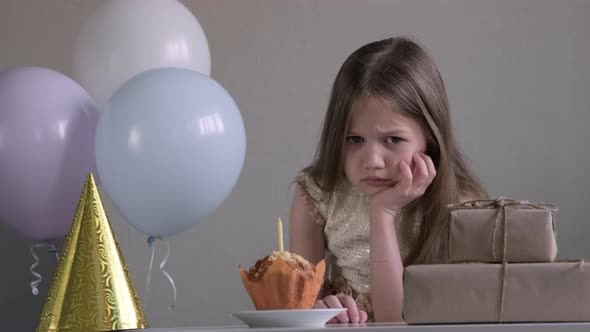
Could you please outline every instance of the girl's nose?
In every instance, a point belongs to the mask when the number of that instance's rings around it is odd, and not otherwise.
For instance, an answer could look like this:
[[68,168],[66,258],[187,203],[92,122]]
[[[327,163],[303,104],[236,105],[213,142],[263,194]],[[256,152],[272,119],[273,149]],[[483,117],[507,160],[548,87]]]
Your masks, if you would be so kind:
[[379,169],[385,167],[385,160],[384,162],[383,154],[378,147],[372,146],[367,146],[367,147],[363,156],[363,165],[365,169]]

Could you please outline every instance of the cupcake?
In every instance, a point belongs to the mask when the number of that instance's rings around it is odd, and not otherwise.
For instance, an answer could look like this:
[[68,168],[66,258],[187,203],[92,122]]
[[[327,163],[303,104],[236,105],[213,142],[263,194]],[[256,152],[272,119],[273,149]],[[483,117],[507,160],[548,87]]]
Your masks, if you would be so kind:
[[311,264],[301,256],[285,251],[275,251],[261,259],[260,259],[247,271],[239,267],[239,271],[245,288],[257,310],[305,309],[312,309],[322,285],[325,268],[324,259],[315,266]]

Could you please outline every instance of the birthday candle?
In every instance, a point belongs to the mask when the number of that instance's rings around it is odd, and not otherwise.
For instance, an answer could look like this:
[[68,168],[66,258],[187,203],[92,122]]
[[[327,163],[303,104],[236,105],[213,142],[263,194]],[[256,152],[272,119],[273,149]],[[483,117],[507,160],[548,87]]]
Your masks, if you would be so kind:
[[278,226],[278,233],[279,247],[279,251],[282,252],[283,252],[283,243],[282,226],[282,222],[280,218],[279,217]]

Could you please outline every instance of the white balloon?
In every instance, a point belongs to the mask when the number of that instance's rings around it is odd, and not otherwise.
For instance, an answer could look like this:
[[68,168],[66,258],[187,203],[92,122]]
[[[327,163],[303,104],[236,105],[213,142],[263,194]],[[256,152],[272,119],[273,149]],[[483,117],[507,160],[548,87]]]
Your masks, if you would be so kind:
[[116,90],[132,77],[146,70],[161,67],[173,67],[190,69],[209,76],[211,68],[210,51],[204,31],[195,16],[183,5],[175,0],[102,0],[94,12],[84,24],[75,41],[73,78],[87,90],[94,99],[101,110]]

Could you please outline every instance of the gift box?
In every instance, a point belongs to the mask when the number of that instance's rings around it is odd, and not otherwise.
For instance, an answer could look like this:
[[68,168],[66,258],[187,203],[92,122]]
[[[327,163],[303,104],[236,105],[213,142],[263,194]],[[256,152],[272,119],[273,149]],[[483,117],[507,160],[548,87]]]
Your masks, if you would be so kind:
[[571,262],[499,264],[475,263],[409,266],[405,269],[404,280],[403,318],[409,324],[478,323],[509,322],[563,322],[590,321],[590,266],[581,261]]
[[460,204],[450,205],[449,246],[449,257],[451,262],[509,262],[513,263],[550,262],[554,260],[557,254],[554,212],[558,210],[554,205],[499,198],[500,199],[471,201]]

